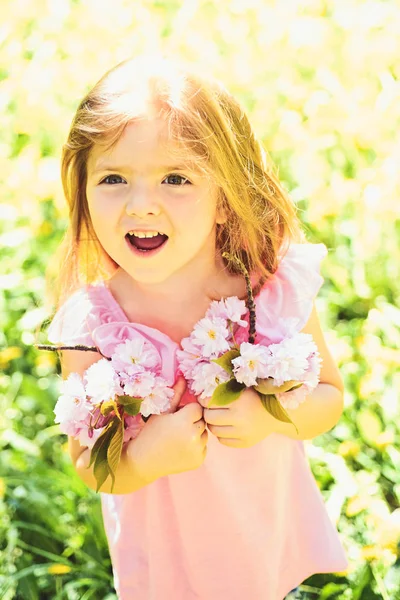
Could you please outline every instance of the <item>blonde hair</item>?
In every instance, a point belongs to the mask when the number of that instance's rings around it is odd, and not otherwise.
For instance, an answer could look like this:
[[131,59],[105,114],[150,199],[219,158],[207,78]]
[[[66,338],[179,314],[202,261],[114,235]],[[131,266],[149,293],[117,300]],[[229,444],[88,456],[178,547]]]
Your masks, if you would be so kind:
[[[96,143],[109,150],[117,143],[127,124],[146,116],[159,116],[166,120],[170,137],[177,142],[183,156],[189,154],[196,158],[196,165],[213,178],[219,189],[219,202],[227,217],[225,223],[217,225],[216,243],[221,253],[228,253],[242,261],[249,272],[256,272],[260,275],[259,287],[277,269],[278,259],[292,241],[305,241],[294,205],[279,180],[275,167],[255,135],[244,110],[221,83],[201,76],[170,59],[150,60],[144,57],[126,59],[107,72],[86,95],[79,105],[73,120],[67,140],[62,149],[62,185],[69,208],[69,225],[52,264],[47,273],[47,289],[57,307],[78,287],[111,275],[119,267],[102,248],[91,223],[86,196],[87,164],[90,153]],[[237,272],[234,261],[224,259],[227,267],[232,273]]]

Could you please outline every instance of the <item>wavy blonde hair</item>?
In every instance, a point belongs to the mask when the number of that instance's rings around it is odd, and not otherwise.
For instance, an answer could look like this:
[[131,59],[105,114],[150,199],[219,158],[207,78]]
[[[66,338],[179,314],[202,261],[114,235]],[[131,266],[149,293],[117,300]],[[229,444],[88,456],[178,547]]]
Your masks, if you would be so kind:
[[[244,110],[221,83],[202,76],[170,59],[161,57],[157,60],[140,57],[125,60],[107,72],[86,95],[80,103],[73,119],[67,140],[62,149],[61,173],[63,189],[69,208],[69,226],[46,275],[48,292],[57,308],[74,290],[83,285],[111,275],[118,267],[101,246],[91,223],[86,195],[87,165],[90,152],[96,143],[109,150],[117,143],[127,124],[144,117],[162,117],[167,122],[170,139],[177,142],[181,155],[194,157],[198,166],[217,183],[219,190],[219,202],[227,217],[225,223],[217,226],[216,243],[220,250],[240,259],[249,272],[258,272],[260,279],[256,291],[277,268],[278,258],[292,241],[305,241],[294,205],[279,180],[275,167],[255,135]],[[227,267],[232,273],[237,272],[234,261],[224,259]]]

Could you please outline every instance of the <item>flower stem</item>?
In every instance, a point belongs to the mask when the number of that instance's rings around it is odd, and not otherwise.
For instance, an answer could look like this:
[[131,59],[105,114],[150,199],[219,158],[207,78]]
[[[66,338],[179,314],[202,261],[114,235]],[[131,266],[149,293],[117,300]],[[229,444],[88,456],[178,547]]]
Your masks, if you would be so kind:
[[239,350],[239,347],[237,343],[234,335],[233,324],[230,320],[230,329],[232,336],[232,338],[234,343],[234,347]]
[[57,351],[62,350],[70,350],[89,351],[96,352],[108,360],[111,360],[111,358],[104,355],[102,353],[96,346],[88,346],[82,345],[70,346],[66,345],[64,346],[60,346],[41,344],[34,344],[34,348],[35,347],[41,350]]
[[228,253],[223,253],[222,256],[233,261],[238,269],[244,276],[246,281],[247,301],[246,305],[249,311],[249,319],[250,323],[249,336],[248,343],[255,344],[256,322],[256,315],[255,306],[251,283],[249,274],[245,266],[239,258]]

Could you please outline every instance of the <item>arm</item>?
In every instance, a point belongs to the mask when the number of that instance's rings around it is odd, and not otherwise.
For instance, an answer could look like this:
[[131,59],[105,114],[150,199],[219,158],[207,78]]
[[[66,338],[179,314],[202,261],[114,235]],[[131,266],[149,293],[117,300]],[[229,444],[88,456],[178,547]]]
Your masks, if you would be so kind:
[[[179,378],[173,387],[175,394],[171,401],[171,406],[169,411],[160,415],[152,415],[136,438],[129,441],[123,448],[115,476],[115,485],[111,493],[111,477],[104,482],[99,491],[106,493],[121,494],[131,493],[164,476],[198,468],[204,461],[206,454],[207,433],[201,406],[196,403],[191,403],[177,410],[186,386],[184,378]],[[75,469],[78,475],[86,485],[95,491],[98,487],[93,472],[94,464],[88,469],[91,450],[80,445],[79,441],[69,436],[69,452]],[[71,372],[83,373],[89,366],[102,357],[97,353],[69,350],[63,351],[62,364],[62,372],[64,379]]]
[[[112,494],[124,494],[133,492],[147,485],[151,481],[145,479],[138,471],[132,458],[132,450],[135,440],[131,440],[123,449],[115,477],[115,483]],[[87,467],[90,461],[90,449],[85,446],[81,446],[78,440],[74,439],[72,436],[68,436],[68,450],[75,470],[82,481],[90,488],[95,491],[97,487],[97,483],[93,473],[93,463],[89,470]],[[65,380],[71,372],[77,372],[81,374],[92,364],[101,359],[101,355],[95,352],[85,352],[74,350],[62,351],[61,363],[62,375]],[[99,490],[106,493],[111,493],[111,478],[109,477]]]
[[[320,374],[320,382],[316,388],[298,408],[292,410],[285,409],[289,416],[298,428],[298,435],[292,423],[282,422],[276,419],[265,410],[256,391],[250,388],[242,392],[239,400],[223,408],[204,408],[204,418],[208,425],[210,432],[217,436],[222,444],[233,447],[249,447],[257,443],[272,433],[279,433],[297,440],[304,440],[313,438],[331,429],[338,422],[343,410],[343,383],[338,369],[326,344],[315,307],[313,307],[312,313],[302,332],[312,334],[323,361]],[[204,407],[208,406],[209,398],[201,402]]]
[[316,388],[298,408],[293,410],[286,409],[289,416],[296,424],[299,431],[298,436],[292,424],[278,421],[275,426],[275,432],[284,434],[294,439],[311,439],[329,430],[335,426],[343,411],[343,398],[344,386],[339,370],[327,346],[321,327],[317,312],[314,305],[310,318],[302,332],[312,334],[323,361],[321,367],[320,382]]

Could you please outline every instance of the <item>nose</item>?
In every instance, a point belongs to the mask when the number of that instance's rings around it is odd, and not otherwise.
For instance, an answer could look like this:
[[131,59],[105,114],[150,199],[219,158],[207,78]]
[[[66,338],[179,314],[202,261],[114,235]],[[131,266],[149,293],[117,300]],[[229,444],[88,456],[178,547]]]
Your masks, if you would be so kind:
[[137,182],[132,188],[126,203],[126,213],[129,215],[134,215],[140,218],[145,218],[149,215],[153,215],[157,216],[160,212],[160,207],[152,191],[143,183]]

